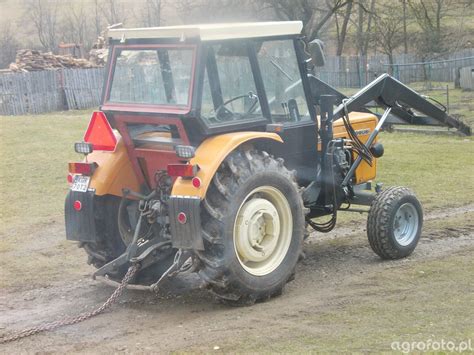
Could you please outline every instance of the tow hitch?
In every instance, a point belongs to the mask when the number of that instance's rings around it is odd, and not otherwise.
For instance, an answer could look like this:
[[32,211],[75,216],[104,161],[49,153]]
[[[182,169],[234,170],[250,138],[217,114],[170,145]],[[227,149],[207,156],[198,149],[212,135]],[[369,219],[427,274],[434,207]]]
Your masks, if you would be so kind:
[[[128,190],[124,190],[124,197],[131,196],[140,199],[139,206],[140,213],[134,233],[132,241],[123,254],[103,266],[93,274],[93,278],[113,286],[117,287],[120,283],[109,278],[109,275],[116,275],[127,268],[131,265],[137,265],[142,270],[164,259],[168,254],[163,250],[168,250],[171,245],[171,241],[164,241],[158,237],[147,240],[139,238],[142,223],[150,214],[153,207],[149,204],[157,195],[156,189],[147,196]],[[196,261],[191,251],[179,249],[175,255],[173,263],[160,277],[156,282],[149,286],[143,285],[133,285],[133,279],[126,287],[130,289],[148,290],[156,292],[163,281],[182,272],[194,270],[196,265]]]

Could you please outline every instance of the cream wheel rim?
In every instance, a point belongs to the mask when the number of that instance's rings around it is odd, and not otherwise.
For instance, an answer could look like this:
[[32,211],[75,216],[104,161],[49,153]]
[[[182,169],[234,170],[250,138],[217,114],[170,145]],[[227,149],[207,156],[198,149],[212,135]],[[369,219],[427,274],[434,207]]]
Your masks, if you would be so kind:
[[245,270],[251,274],[257,276],[264,276],[274,271],[283,261],[288,251],[291,241],[293,225],[291,209],[285,196],[276,188],[269,186],[262,186],[255,189],[247,195],[240,207],[234,225],[234,246],[237,257],[240,263]]

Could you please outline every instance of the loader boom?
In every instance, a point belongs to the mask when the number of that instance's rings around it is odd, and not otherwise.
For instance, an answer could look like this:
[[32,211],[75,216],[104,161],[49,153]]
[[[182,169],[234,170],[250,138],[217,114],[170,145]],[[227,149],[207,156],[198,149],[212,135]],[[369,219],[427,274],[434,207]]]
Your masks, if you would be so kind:
[[[335,120],[341,117],[345,111],[349,112],[356,111],[364,111],[369,112],[367,105],[372,102],[384,108],[391,107],[392,109],[391,114],[385,123],[401,124],[444,126],[454,128],[466,135],[471,135],[471,128],[466,124],[447,114],[445,110],[440,107],[391,76],[387,74],[383,74],[363,88],[352,97],[348,97],[338,91],[334,88],[311,75],[310,80],[312,91],[318,94],[314,97],[318,102],[321,95],[334,95],[338,106],[335,110],[333,119]],[[421,117],[418,113],[425,115]]]

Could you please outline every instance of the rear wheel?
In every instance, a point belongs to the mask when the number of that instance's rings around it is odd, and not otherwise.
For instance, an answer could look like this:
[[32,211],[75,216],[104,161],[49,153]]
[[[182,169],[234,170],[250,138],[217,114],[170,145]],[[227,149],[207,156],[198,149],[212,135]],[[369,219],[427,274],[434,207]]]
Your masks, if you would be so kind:
[[421,205],[414,193],[410,189],[403,187],[390,187],[380,193],[374,201],[370,209],[367,224],[367,232],[370,245],[375,253],[384,259],[397,259],[405,257],[411,254],[417,245],[421,235],[423,219],[423,214]]
[[120,236],[118,221],[118,215],[121,197],[107,195],[105,196],[96,196],[94,201],[95,221],[98,240],[94,243],[90,242],[81,244],[88,255],[88,263],[98,268],[99,268],[120,255],[125,251],[126,247]]
[[302,246],[305,227],[302,202],[293,175],[283,165],[283,160],[276,160],[264,152],[237,150],[229,155],[217,172],[203,202],[202,217],[202,226],[205,245],[205,250],[197,253],[204,264],[199,275],[209,283],[210,289],[220,298],[236,305],[248,304],[280,294],[285,284],[293,277]]

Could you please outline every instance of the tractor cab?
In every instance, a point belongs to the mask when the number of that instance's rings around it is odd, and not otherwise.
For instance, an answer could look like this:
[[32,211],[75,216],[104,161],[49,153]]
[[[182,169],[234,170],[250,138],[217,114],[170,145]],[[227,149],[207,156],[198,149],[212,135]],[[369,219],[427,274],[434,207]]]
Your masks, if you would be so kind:
[[[118,129],[133,160],[139,163],[134,165],[141,184],[154,188],[153,176],[158,169],[167,167],[154,162],[153,153],[160,154],[176,145],[190,145],[196,147],[208,137],[220,134],[241,131],[278,131],[284,143],[270,144],[277,154],[291,163],[291,169],[297,169],[303,185],[314,179],[317,161],[317,145],[316,112],[311,97],[306,65],[308,55],[304,52],[305,44],[301,35],[302,22],[272,22],[268,23],[223,24],[137,29],[114,29],[109,31],[110,41],[110,55],[101,108],[114,128]],[[173,160],[171,154],[164,153],[169,157],[168,163]]]

